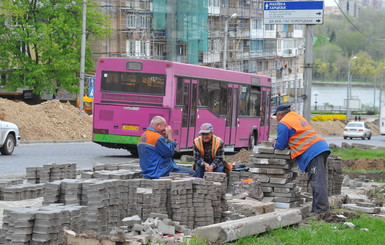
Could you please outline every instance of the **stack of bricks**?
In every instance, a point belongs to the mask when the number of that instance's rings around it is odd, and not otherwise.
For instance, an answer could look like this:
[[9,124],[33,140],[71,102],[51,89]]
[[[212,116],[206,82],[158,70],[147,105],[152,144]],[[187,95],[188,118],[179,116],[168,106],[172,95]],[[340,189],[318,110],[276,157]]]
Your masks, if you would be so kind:
[[221,214],[226,210],[225,198],[224,200],[226,186],[222,186],[221,182],[225,183],[225,174],[220,174],[214,173],[205,177],[211,181],[198,178],[189,177],[184,174],[172,174],[171,176],[155,180],[141,179],[137,179],[121,180],[117,179],[111,180],[89,179],[68,179],[47,183],[43,204],[61,203],[66,204],[74,204],[87,206],[87,214],[86,223],[87,229],[102,233],[108,232],[111,228],[120,226],[124,217],[138,215],[143,220],[147,219],[152,212],[155,212],[166,215],[175,221],[179,221],[183,225],[192,228],[199,226],[211,224],[222,221]]
[[18,185],[23,183],[23,180],[21,179],[0,179],[0,200],[4,200],[3,188],[6,187],[14,185]]
[[214,223],[218,223],[222,222],[225,218],[223,214],[227,209],[226,201],[225,200],[225,196],[227,188],[227,178],[225,173],[206,172],[204,176],[204,180],[213,182],[213,186],[215,193],[213,196],[212,205],[214,209]]
[[131,179],[140,178],[142,177],[141,172],[141,170],[138,164],[138,160],[136,159],[128,163],[112,164],[98,164],[93,167],[92,171],[82,171],[81,174],[81,178],[86,179],[96,178],[101,179]]
[[171,183],[171,179],[155,179],[151,181],[153,182],[152,192],[151,205],[152,212],[168,215],[170,218],[172,214],[171,212],[170,195]]
[[145,220],[148,218],[151,212],[152,208],[151,199],[152,201],[153,191],[153,184],[152,180],[147,179],[143,179],[139,181],[139,186],[134,190],[136,194],[136,200],[131,204],[135,205],[136,209],[136,214],[139,214],[142,219]]
[[342,159],[337,156],[333,155],[329,155],[327,164],[328,172],[328,190],[329,196],[336,195],[341,195],[341,191],[343,179],[342,164]]
[[45,184],[43,183],[39,184],[35,184],[25,183],[26,184],[13,185],[2,188],[2,193],[4,202],[5,201],[16,201],[28,199],[33,199],[44,196],[44,192]]
[[178,221],[183,225],[185,225],[188,227],[193,227],[194,223],[194,218],[193,195],[193,187],[192,180],[187,178],[185,179],[181,179],[171,180],[170,199],[172,218],[170,219]]
[[42,166],[44,167],[30,167],[26,168],[26,178],[28,183],[45,183],[63,179],[75,179],[77,174],[76,171],[76,163],[60,164],[52,163],[54,164],[46,164]]
[[57,245],[65,244],[64,238],[61,231],[65,226],[72,230],[76,230],[83,233],[86,229],[84,221],[86,217],[86,207],[80,206],[49,205],[51,206],[46,206],[23,208],[4,209],[4,218],[3,229],[4,233],[2,239],[5,244],[59,244]]
[[212,195],[211,195],[213,188],[211,185],[211,183],[200,178],[194,178],[192,182],[193,184],[193,193],[194,217],[194,227],[205,226],[214,223],[214,209],[212,205]]
[[[342,184],[343,180],[342,165],[342,159],[334,155],[330,155],[328,158],[326,166],[327,170],[328,190],[328,194],[329,196],[336,195],[340,195],[341,193]],[[299,185],[301,188],[302,192],[306,192],[307,193],[312,194],[312,189],[311,184],[309,181],[308,174],[306,173],[300,173],[299,176],[298,181]]]
[[88,190],[87,219],[87,227],[88,229],[104,233],[108,232],[110,227],[117,227],[121,225],[121,218],[127,216],[126,207],[128,195],[127,194],[128,186],[126,181],[118,180],[102,180],[100,181],[89,185]]
[[253,178],[259,179],[265,197],[273,197],[276,207],[283,208],[291,208],[300,206],[301,202],[300,195],[300,189],[295,182],[295,179],[299,173],[294,168],[295,161],[290,159],[290,150],[279,150],[275,149],[271,146],[271,142],[264,142],[261,147],[258,148],[258,153],[254,153],[254,155],[250,157],[249,162],[250,171],[254,173]]

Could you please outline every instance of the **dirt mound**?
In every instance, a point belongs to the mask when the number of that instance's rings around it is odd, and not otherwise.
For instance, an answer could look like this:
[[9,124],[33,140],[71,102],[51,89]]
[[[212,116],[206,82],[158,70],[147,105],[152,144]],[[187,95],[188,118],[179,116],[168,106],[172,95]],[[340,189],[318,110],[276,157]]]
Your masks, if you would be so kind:
[[379,159],[368,159],[348,160],[343,160],[342,163],[342,167],[345,169],[367,170],[381,170],[385,169],[385,158],[381,158]]
[[38,141],[51,140],[91,140],[92,126],[92,116],[83,113],[82,117],[80,117],[78,109],[69,103],[62,103],[56,100],[47,101],[37,105],[29,105],[23,102],[17,102],[0,98],[0,111],[1,119],[17,124],[19,128],[22,140],[34,140]]
[[243,163],[248,163],[251,154],[252,156],[253,152],[253,151],[242,149],[241,151],[236,154],[228,156],[225,156],[225,158],[226,162],[231,163],[236,163],[234,162]]
[[[342,136],[345,125],[346,127],[346,122],[337,120],[335,121],[311,121],[310,123],[314,130],[324,137],[333,136]],[[378,120],[376,120],[372,122],[368,121],[366,122],[371,129],[374,136],[380,135],[379,131]],[[271,119],[271,127],[270,131],[271,135],[275,135],[277,134],[276,129],[277,125],[277,121],[275,119]]]

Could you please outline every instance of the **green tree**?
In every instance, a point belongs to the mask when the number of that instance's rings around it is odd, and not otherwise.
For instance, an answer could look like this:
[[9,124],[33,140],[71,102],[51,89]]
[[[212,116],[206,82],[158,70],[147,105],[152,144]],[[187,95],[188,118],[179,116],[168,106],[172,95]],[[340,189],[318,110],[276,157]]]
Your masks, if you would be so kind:
[[351,70],[352,68],[352,74],[358,74],[362,76],[365,82],[374,75],[376,66],[374,61],[373,60],[369,55],[367,52],[361,52],[356,55],[357,58],[353,61],[352,60],[352,65]]
[[[78,80],[77,75],[80,69],[80,54],[82,27],[82,0],[0,0],[0,23],[6,23],[0,25],[0,70],[7,71],[9,77],[5,88],[12,90],[19,88],[32,88],[35,94],[41,95],[45,92],[54,93],[56,88],[63,88],[71,92],[78,92]],[[96,2],[89,0],[87,4],[87,46],[85,72],[93,70],[93,64],[88,46],[93,40],[106,38],[111,32],[109,25],[109,17],[98,11],[98,7]]]
[[320,59],[316,59],[314,62],[314,70],[317,76],[318,73],[319,75],[319,77],[323,79],[321,80],[325,80],[325,78],[328,74],[328,63],[324,62]]

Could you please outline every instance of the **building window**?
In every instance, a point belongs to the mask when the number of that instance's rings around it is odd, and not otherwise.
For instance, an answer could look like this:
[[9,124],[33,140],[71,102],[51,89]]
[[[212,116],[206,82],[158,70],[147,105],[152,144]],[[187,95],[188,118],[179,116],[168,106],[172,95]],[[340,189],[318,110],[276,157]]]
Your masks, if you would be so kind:
[[127,16],[127,28],[134,28],[136,27],[136,23],[135,19],[136,19],[135,15],[129,14]]
[[266,32],[267,31],[271,31],[275,30],[274,25],[272,24],[266,24],[265,27]]
[[147,52],[149,48],[149,46],[147,42],[145,41],[127,40],[126,43],[126,50],[127,56],[134,57],[142,57],[147,56]]

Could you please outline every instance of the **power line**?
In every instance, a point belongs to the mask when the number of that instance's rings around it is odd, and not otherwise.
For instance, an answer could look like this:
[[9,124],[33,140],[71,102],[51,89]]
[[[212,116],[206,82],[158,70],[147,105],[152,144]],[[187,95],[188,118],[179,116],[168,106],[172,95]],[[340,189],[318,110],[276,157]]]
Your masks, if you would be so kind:
[[364,33],[352,22],[341,8],[339,4],[338,4],[336,0],[334,0],[335,3],[343,15],[354,28],[355,29],[362,35],[365,37],[366,37],[371,40],[382,41],[384,41],[385,39],[381,39],[373,38]]

